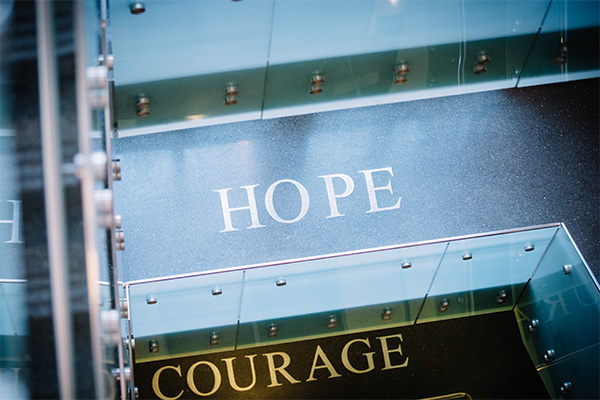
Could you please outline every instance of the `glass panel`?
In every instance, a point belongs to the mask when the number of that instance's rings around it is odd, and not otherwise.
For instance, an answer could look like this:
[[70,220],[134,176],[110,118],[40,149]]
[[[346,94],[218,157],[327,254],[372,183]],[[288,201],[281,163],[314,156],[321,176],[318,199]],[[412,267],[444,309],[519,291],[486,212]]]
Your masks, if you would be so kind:
[[512,308],[538,263],[558,227],[547,228],[517,232],[510,234],[488,236],[451,242],[430,290],[418,322],[423,322],[506,310]]
[[[430,245],[372,252],[291,263],[272,267],[247,270],[240,322],[239,347],[252,346],[261,343],[272,343],[376,328],[412,324],[415,319],[429,285],[434,275],[446,244],[438,243]],[[276,331],[270,330],[271,324],[276,324]]]
[[[115,59],[115,81],[117,85],[115,96],[120,128],[127,129],[185,121],[195,121],[201,123],[205,120],[236,114],[244,115],[244,119],[260,118],[273,5],[273,1],[245,2],[215,1],[145,1],[145,12],[133,15],[130,10],[131,1],[111,1],[111,23],[112,47]],[[228,82],[236,83],[239,91],[238,102],[234,107],[225,105],[225,89]],[[150,100],[150,114],[145,117],[136,117],[136,98],[142,95]]]
[[[275,117],[504,88],[515,87],[526,62],[528,66],[521,83],[540,74],[539,60],[548,59],[548,48],[555,48],[555,33],[567,30],[576,47],[589,42],[585,51],[574,51],[569,70],[598,74],[597,52],[588,50],[598,48],[598,2],[561,1],[552,3],[548,17],[543,20],[551,1],[374,1],[346,2],[296,1],[226,2],[146,1],[144,13],[132,14],[128,0],[111,1],[111,33],[115,64],[116,99],[121,134],[130,135],[244,120]],[[138,96],[150,99],[150,115],[137,117],[136,104]],[[236,93],[235,105],[225,105],[225,92],[230,83]],[[313,95],[310,88],[313,80],[317,83]],[[576,73],[564,79],[580,79]],[[549,70],[541,75],[561,73]],[[316,71],[321,78],[311,79]],[[535,42],[535,51],[529,55]]]
[[[532,359],[541,373],[549,365],[584,363],[577,368],[595,370],[597,376],[600,360],[598,353],[600,338],[600,294],[598,286],[567,232],[563,226],[551,243],[533,277],[515,308],[516,317],[520,325],[523,339]],[[574,386],[585,387],[585,380],[574,372],[562,367],[558,368],[565,373],[551,375],[547,384],[548,391],[557,391],[559,386],[565,381],[573,380]],[[595,390],[580,398],[597,398],[599,394],[597,385],[592,385]]]
[[[239,305],[242,288],[243,271],[232,272],[178,279],[164,280],[141,284],[129,284],[129,294],[132,330],[136,343],[136,362],[183,355],[189,352],[230,350],[234,348]],[[211,346],[211,332],[218,326],[218,346]]]
[[581,1],[559,0],[552,2],[545,20],[519,82],[519,87],[561,82],[577,79],[584,79],[600,76],[600,59],[596,50],[600,48],[600,3],[594,0],[590,1]]

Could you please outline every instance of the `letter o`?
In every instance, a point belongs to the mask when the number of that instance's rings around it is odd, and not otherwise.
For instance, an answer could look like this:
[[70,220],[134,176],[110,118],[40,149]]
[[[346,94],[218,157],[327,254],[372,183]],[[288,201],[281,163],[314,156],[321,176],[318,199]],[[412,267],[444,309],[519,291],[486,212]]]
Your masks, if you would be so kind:
[[[192,365],[189,370],[187,374],[187,382],[190,389],[196,394],[200,396],[209,396],[215,393],[219,389],[221,382],[221,376],[220,372],[217,367],[213,364],[207,361],[199,361]],[[211,391],[206,393],[200,392],[197,388],[194,381],[194,376],[193,376],[195,368],[202,364],[207,365],[212,370],[214,377],[214,385]]]
[[[310,201],[308,193],[305,187],[297,181],[289,179],[282,179],[272,184],[268,189],[265,195],[265,205],[268,212],[272,218],[279,222],[284,223],[294,223],[298,221],[304,217],[307,212],[309,208]],[[291,220],[285,220],[280,217],[277,213],[274,208],[273,201],[273,195],[276,187],[280,184],[285,182],[292,183],[298,190],[300,194],[301,198],[301,210],[298,216]]]

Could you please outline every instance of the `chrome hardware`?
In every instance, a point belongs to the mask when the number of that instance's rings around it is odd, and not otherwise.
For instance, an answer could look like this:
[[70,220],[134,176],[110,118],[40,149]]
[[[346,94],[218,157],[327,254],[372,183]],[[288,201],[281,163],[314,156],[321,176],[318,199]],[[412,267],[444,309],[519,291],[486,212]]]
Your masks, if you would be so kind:
[[159,344],[157,340],[150,340],[149,343],[149,352],[152,353],[158,353],[159,351]]
[[466,261],[467,260],[471,260],[473,257],[471,253],[467,252],[465,252],[462,257],[462,259]]
[[94,199],[96,206],[98,217],[98,224],[102,227],[106,229],[112,229],[112,222],[113,218],[112,214],[113,206],[113,192],[109,189],[102,189],[94,191]]
[[119,311],[115,310],[106,310],[102,311],[100,316],[104,333],[104,338],[106,342],[112,345],[116,346],[121,339],[120,332],[120,323],[121,315]]
[[533,251],[535,248],[533,244],[529,243],[525,245],[524,249],[526,252]]
[[557,52],[554,58],[554,63],[559,65],[563,65],[566,64],[568,60],[567,56],[568,56],[569,49],[567,44],[566,43],[562,43],[557,47]]
[[410,68],[407,62],[403,61],[398,62],[395,67],[394,80],[394,84],[402,84],[407,82],[406,75],[410,72]]
[[477,75],[483,74],[483,73],[487,72],[487,66],[484,64],[475,64],[473,67],[473,72]]
[[150,305],[156,304],[158,300],[157,299],[155,296],[152,295],[146,298],[146,300],[147,304]]
[[281,287],[281,286],[285,286],[287,283],[285,279],[281,278],[279,278],[276,282],[276,286]]
[[562,386],[560,388],[560,392],[563,396],[571,392],[572,388],[572,383],[570,382],[564,382]]
[[222,294],[222,290],[217,286],[215,286],[212,290],[212,295],[217,296],[217,295],[221,295]]
[[273,323],[272,322],[269,326],[268,324],[268,337],[273,337],[277,336],[278,331],[278,327],[277,324]]
[[543,359],[545,363],[549,363],[553,361],[555,357],[555,351],[552,349],[549,350],[548,349],[544,355],[543,354]]
[[121,165],[120,160],[116,159],[117,160],[112,160],[112,177],[114,181],[121,181]]
[[220,338],[218,332],[214,331],[210,333],[210,345],[218,345],[219,343]]
[[129,307],[128,303],[126,299],[120,299],[119,302],[119,306],[121,318],[127,319],[129,316]]
[[99,55],[98,57],[98,61],[100,65],[105,65],[108,69],[109,70],[113,70],[114,68],[114,56],[112,55],[108,55],[106,65],[104,62],[104,57],[103,55]]
[[137,97],[136,102],[136,115],[139,117],[145,117],[149,115],[150,113],[150,98],[145,95],[141,95]]
[[141,2],[136,2],[132,4],[131,3],[130,10],[131,14],[137,15],[145,12],[145,5]]
[[537,319],[532,319],[529,325],[528,324],[528,329],[530,333],[533,333],[539,326],[539,320]]
[[316,71],[311,74],[310,79],[310,86],[309,92],[311,95],[315,94],[319,94],[323,92],[323,90],[322,86],[325,82],[324,77],[320,72]]
[[[131,379],[131,371],[130,367],[124,367],[123,370],[123,374],[125,379],[128,383]],[[115,378],[119,380],[120,378],[121,370],[118,368],[112,368],[111,373]]]
[[231,82],[225,85],[225,102],[224,104],[228,106],[237,104],[238,100],[239,89],[236,83]]
[[402,263],[401,266],[403,269],[407,269],[411,267],[412,267],[412,266],[411,262],[407,261],[406,261]]
[[383,309],[382,318],[383,321],[387,321],[391,320],[392,315],[393,315],[391,307],[386,307]]
[[114,218],[115,228],[117,229],[121,229],[122,225],[122,219],[120,214],[116,214],[115,216],[114,214]]
[[104,180],[106,176],[106,169],[107,157],[105,151],[96,151],[90,154],[90,161],[93,169],[95,178],[100,181]]
[[480,65],[484,65],[490,62],[491,60],[487,52],[485,51],[480,51],[477,56],[476,59],[476,63]]
[[327,329],[332,329],[336,327],[337,323],[337,319],[335,315],[330,315],[327,322]]
[[449,302],[447,298],[444,298],[440,304],[439,308],[438,309],[440,313],[445,312],[448,310],[449,306]]
[[121,251],[125,250],[125,245],[124,230],[122,229],[115,229],[115,245],[117,250],[121,250]]
[[570,264],[565,264],[567,265],[563,265],[563,268],[565,275],[569,275],[572,271],[573,270],[573,266]]
[[104,108],[108,103],[108,68],[105,66],[92,66],[86,68],[86,82],[88,93],[88,99],[90,107],[95,108]]
[[501,304],[505,303],[507,298],[508,298],[508,295],[505,290],[500,290],[498,295],[496,299],[497,304]]

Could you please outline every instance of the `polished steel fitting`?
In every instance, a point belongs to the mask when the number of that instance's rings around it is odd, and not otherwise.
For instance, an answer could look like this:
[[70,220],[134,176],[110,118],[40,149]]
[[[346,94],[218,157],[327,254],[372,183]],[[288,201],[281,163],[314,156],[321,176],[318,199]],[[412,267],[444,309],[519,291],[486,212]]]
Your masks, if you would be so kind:
[[145,5],[141,2],[135,2],[130,5],[130,13],[136,15],[141,14],[145,12]]
[[149,352],[152,353],[158,353],[159,351],[159,344],[157,340],[150,340],[149,343]]
[[216,345],[218,345],[220,340],[220,336],[219,336],[218,332],[214,331],[210,333],[210,344],[211,346]]
[[277,324],[273,323],[272,323],[268,325],[268,329],[267,334],[268,332],[268,337],[273,337],[277,336],[278,331],[278,327]]
[[565,275],[569,275],[573,270],[573,266],[570,264],[566,264],[564,265],[563,266],[563,270],[565,274]]
[[549,350],[548,349],[544,355],[543,354],[543,359],[544,363],[549,363],[553,361],[555,357],[555,351],[552,349]]
[[152,305],[157,303],[157,298],[153,295],[151,295],[146,298],[146,301],[148,305]]
[[276,286],[281,287],[281,286],[285,286],[287,283],[285,279],[281,278],[278,278],[276,282]]
[[463,260],[468,261],[466,260],[471,260],[473,257],[471,253],[469,252],[465,252],[462,257]]
[[401,265],[401,266],[403,269],[407,269],[411,267],[412,267],[412,265],[410,261],[404,261]]
[[116,249],[121,251],[125,250],[125,245],[124,230],[122,229],[115,229],[115,243]]
[[141,95],[137,97],[136,102],[136,115],[139,117],[145,117],[149,115],[150,113],[150,100],[148,96],[145,95]]
[[337,317],[334,315],[330,315],[327,321],[327,329],[332,329],[336,327],[337,323]]
[[501,304],[505,303],[508,297],[508,295],[505,290],[500,290],[496,299],[497,304]]
[[234,105],[238,103],[239,88],[238,85],[232,82],[230,82],[226,84],[225,89],[225,99],[224,104],[228,106]]
[[527,243],[524,248],[525,251],[528,252],[532,251],[536,248],[535,247],[532,243]]
[[383,309],[382,318],[383,321],[387,321],[391,320],[392,314],[393,316],[392,308],[390,307],[386,307]]
[[528,324],[528,329],[530,333],[532,333],[537,330],[537,329],[539,326],[539,320],[537,319],[531,319],[529,326]]
[[444,298],[440,304],[440,305],[438,308],[438,309],[440,313],[445,312],[448,310],[449,306],[449,302],[447,298]]
[[222,293],[222,289],[221,291],[220,287],[216,286],[212,289],[212,295],[217,296],[217,295],[221,295]]
[[315,94],[319,94],[323,92],[323,90],[322,85],[323,85],[325,81],[324,76],[318,71],[316,71],[311,74],[309,82],[310,82],[309,91],[311,95]]

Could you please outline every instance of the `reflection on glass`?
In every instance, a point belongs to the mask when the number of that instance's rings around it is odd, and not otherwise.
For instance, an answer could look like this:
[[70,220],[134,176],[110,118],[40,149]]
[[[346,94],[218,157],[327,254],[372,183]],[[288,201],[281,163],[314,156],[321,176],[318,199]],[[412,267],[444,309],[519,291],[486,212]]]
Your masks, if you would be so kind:
[[[532,278],[515,308],[515,313],[527,349],[550,393],[555,397],[568,394],[574,398],[596,398],[600,395],[597,383],[597,377],[600,371],[600,294],[598,285],[564,227],[562,227],[551,242]],[[573,382],[572,388],[562,394],[561,388],[564,382]]]

